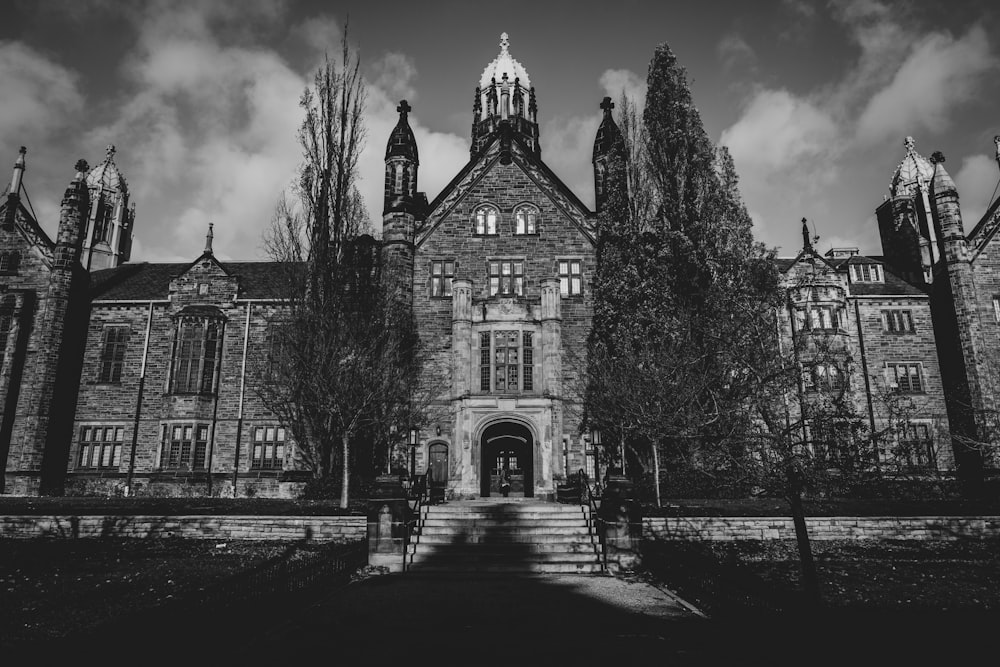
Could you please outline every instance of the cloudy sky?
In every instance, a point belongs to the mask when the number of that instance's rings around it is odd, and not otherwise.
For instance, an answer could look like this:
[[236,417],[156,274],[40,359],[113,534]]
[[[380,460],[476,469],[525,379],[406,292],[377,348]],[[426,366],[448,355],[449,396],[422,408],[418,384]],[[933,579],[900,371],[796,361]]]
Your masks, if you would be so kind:
[[133,261],[185,261],[199,255],[208,221],[215,222],[216,254],[228,259],[265,259],[260,240],[280,192],[290,184],[301,156],[294,136],[302,117],[297,100],[325,51],[335,52],[348,19],[350,43],[359,51],[368,87],[367,130],[361,185],[374,221],[381,219],[382,159],[399,98],[409,99],[421,157],[420,186],[432,199],[468,159],[473,93],[484,67],[497,55],[500,32],[510,33],[510,53],[525,66],[537,91],[543,160],[589,205],[594,205],[591,153],[603,95],[643,95],[648,62],[657,43],[668,42],[688,71],[695,99],[711,138],[731,148],[759,239],[793,255],[801,245],[798,220],[807,216],[820,236],[819,247],[855,246],[872,255],[880,252],[873,212],[884,197],[907,135],[914,135],[919,153],[943,152],[960,189],[967,230],[974,225],[991,200],[1000,176],[993,154],[993,136],[1000,133],[1000,6],[993,0],[901,4],[877,0],[637,2],[427,2],[119,2],[91,0],[6,0],[0,28],[0,164],[12,165],[20,145],[28,146],[27,191],[44,228],[54,234],[59,200],[79,156],[97,165],[110,142],[118,146],[116,160],[129,181],[137,211]]

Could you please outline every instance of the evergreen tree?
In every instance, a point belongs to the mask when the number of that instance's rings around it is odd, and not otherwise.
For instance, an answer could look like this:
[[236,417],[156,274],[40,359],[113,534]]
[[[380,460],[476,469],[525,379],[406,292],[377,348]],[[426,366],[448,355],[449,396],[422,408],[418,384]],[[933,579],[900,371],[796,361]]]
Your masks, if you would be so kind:
[[[746,356],[762,348],[755,338],[762,322],[772,321],[777,297],[777,277],[770,254],[752,239],[751,220],[739,196],[735,169],[727,151],[714,149],[693,103],[685,74],[668,45],[659,46],[650,65],[642,132],[623,133],[623,142],[641,141],[642,147],[624,145],[613,162],[611,188],[600,220],[594,326],[589,346],[589,384],[586,404],[588,423],[612,435],[604,443],[629,451],[641,463],[658,454],[658,446],[670,444],[674,456],[689,456],[699,444],[730,434],[743,387],[733,381],[738,369],[748,366]],[[624,164],[625,156],[639,156],[641,164]],[[629,206],[636,197],[649,205]],[[622,178],[631,171],[643,176]]]

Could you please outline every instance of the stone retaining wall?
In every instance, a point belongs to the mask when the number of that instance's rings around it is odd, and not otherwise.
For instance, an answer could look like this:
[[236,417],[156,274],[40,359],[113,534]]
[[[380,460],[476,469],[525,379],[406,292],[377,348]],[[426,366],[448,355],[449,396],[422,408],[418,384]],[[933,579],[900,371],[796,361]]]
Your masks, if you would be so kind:
[[[876,539],[947,540],[951,539],[1000,537],[1000,516],[925,516],[921,517],[811,517],[806,520],[810,537],[815,540]],[[642,532],[644,538],[670,540],[750,540],[795,539],[794,525],[791,517],[659,517],[643,519]]]
[[29,516],[0,516],[0,538],[87,537],[116,537],[133,538],[170,537],[219,540],[234,539],[263,540],[291,540],[310,539],[322,541],[352,541],[364,539],[366,535],[366,518],[362,516],[319,516],[313,517],[291,516]]

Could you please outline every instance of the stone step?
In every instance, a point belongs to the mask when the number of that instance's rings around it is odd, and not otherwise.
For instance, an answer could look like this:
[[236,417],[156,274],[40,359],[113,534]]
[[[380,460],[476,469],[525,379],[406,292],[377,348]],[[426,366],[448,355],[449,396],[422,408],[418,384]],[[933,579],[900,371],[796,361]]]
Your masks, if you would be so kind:
[[519,574],[551,573],[570,574],[603,574],[603,568],[599,562],[587,563],[545,562],[530,563],[522,562],[520,563],[473,563],[467,564],[457,563],[453,565],[432,563],[415,563],[406,567],[410,571],[425,573],[496,573]]
[[536,519],[488,518],[477,518],[473,519],[463,518],[456,518],[452,519],[437,517],[427,517],[423,523],[423,527],[433,527],[454,526],[460,529],[471,527],[494,528],[547,526],[574,527],[587,527],[587,521],[580,517],[567,517]]
[[420,530],[420,535],[450,535],[460,539],[469,536],[485,536],[494,535],[498,536],[523,535],[577,535],[586,536],[590,534],[586,526],[556,526],[540,525],[536,526],[512,525],[502,527],[489,527],[469,525],[463,526],[448,525],[446,526],[425,526]]
[[452,520],[469,519],[488,519],[516,521],[520,520],[533,521],[551,519],[565,519],[570,518],[589,519],[589,514],[578,511],[574,512],[528,511],[515,513],[507,512],[494,512],[481,510],[473,512],[423,512],[421,516],[425,518]]
[[428,541],[428,538],[422,538],[418,541],[407,544],[408,553],[438,553],[446,555],[453,553],[464,553],[470,551],[480,551],[487,553],[515,557],[526,554],[543,553],[583,553],[596,554],[599,546],[589,541],[563,541],[541,542],[536,541],[515,543],[482,542],[469,545],[443,541]]
[[447,554],[417,552],[409,555],[410,563],[425,562],[439,562],[443,565],[449,565],[471,563],[489,563],[493,562],[502,564],[539,563],[543,562],[550,563],[564,562],[568,563],[589,562],[598,562],[597,553],[548,553],[520,554],[513,557],[508,554],[488,552],[481,552],[474,549],[465,551]]
[[508,544],[557,544],[592,543],[589,535],[585,534],[572,535],[562,534],[529,533],[525,534],[499,534],[495,533],[463,535],[457,538],[450,534],[444,533],[440,534],[421,534],[414,542],[422,544],[491,544],[495,545]]

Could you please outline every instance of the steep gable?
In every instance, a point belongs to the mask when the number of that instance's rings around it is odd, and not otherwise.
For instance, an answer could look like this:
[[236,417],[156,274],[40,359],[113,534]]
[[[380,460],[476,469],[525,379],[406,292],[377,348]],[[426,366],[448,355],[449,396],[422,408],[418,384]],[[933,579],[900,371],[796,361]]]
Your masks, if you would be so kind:
[[[500,160],[501,154],[500,138],[498,138],[471,160],[441,192],[430,205],[428,214],[417,232],[416,245],[420,246],[446,218],[450,217],[472,192],[499,205],[490,194],[512,195],[516,198],[519,192],[525,194],[524,200],[530,199],[525,192],[530,189],[529,181],[564,218],[569,220],[593,242],[595,237],[592,221],[593,215],[579,199],[542,161],[534,157],[516,138],[511,141],[511,165],[503,165]],[[505,191],[478,187],[491,171],[515,165],[524,179],[514,178],[520,181]]]

